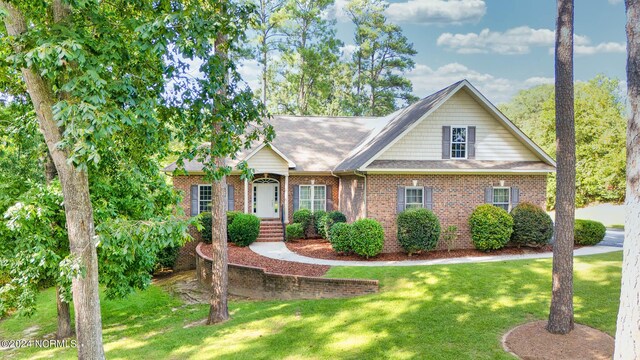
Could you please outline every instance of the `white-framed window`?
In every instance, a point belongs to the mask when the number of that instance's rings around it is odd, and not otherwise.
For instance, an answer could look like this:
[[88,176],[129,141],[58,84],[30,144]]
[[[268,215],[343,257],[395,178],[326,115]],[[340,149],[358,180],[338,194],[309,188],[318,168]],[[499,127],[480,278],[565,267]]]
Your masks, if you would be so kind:
[[467,150],[468,130],[466,126],[451,126],[451,159],[467,159]]
[[424,188],[422,187],[405,187],[405,209],[420,208],[424,208],[424,192],[423,194]]
[[299,209],[307,209],[313,212],[320,210],[325,211],[326,209],[326,185],[300,185],[299,190]]
[[198,197],[199,203],[199,213],[211,211],[212,199],[212,190],[211,185],[199,185],[199,199]]
[[510,194],[511,192],[509,187],[493,187],[493,198],[492,205],[502,208],[507,211],[509,211],[510,203]]

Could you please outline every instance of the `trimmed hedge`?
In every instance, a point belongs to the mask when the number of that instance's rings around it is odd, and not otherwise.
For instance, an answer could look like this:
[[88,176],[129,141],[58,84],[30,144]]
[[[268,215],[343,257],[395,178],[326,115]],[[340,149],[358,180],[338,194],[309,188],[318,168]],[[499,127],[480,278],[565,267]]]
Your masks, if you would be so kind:
[[329,231],[329,240],[331,244],[334,251],[341,253],[348,253],[352,251],[352,226],[344,222],[340,222],[342,223],[337,223],[332,226]]
[[311,211],[307,209],[301,209],[303,210],[298,210],[293,213],[293,223],[299,223],[303,227],[304,233],[305,238],[307,238],[309,230],[313,223],[313,215]]
[[286,240],[288,241],[300,239],[304,237],[304,230],[301,224],[297,223],[293,223],[286,226]]
[[342,223],[346,222],[346,216],[342,213],[338,211],[332,211],[327,213],[321,219],[320,217],[318,227],[320,231],[319,235],[328,240],[330,236],[329,232],[332,226],[336,223]]
[[509,242],[513,229],[513,219],[504,209],[488,204],[483,204],[475,208],[469,219],[469,224],[471,232],[472,240],[476,248],[483,251],[497,250],[502,248]]
[[229,226],[228,230],[229,236],[229,240],[239,246],[247,246],[254,242],[258,238],[260,229],[260,220],[256,215],[240,213],[236,215],[233,221]]
[[[212,240],[212,216],[211,212],[201,213],[201,224],[203,227],[201,234],[202,241],[205,243],[210,244]],[[243,213],[240,211],[229,211],[226,213],[227,217],[227,239],[229,239],[229,227],[235,216]]]
[[373,219],[360,219],[351,224],[352,248],[353,252],[366,258],[372,257],[377,255],[382,251],[384,243],[384,231],[379,222]]
[[606,227],[602,223],[595,221],[589,220],[575,219],[574,236],[574,240],[575,244],[580,245],[595,245],[603,240],[606,232]]
[[541,208],[531,203],[522,202],[511,211],[511,215],[513,219],[513,232],[511,236],[511,242],[518,246],[529,246],[540,247],[549,244],[554,231],[552,218]]
[[319,236],[324,237],[323,230],[323,219],[327,214],[327,212],[322,210],[318,210],[318,211],[313,212],[313,226],[315,233]]
[[417,208],[403,211],[397,216],[397,237],[400,244],[409,255],[416,252],[433,250],[436,246],[440,236],[441,229],[440,222],[433,212],[427,209]]

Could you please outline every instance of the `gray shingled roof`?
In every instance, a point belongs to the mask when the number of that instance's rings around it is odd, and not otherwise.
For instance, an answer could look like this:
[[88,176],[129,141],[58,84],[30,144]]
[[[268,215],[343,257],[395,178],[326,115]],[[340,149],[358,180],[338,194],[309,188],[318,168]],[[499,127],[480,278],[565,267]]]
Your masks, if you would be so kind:
[[336,172],[356,170],[366,163],[372,157],[382,150],[386,145],[397,137],[429,111],[440,104],[440,102],[453,92],[464,80],[455,83],[417,102],[402,110],[382,129],[380,133],[370,139],[368,143],[356,150],[334,168]]
[[[315,117],[293,116],[274,116],[268,121],[274,128],[276,137],[271,144],[295,164],[295,171],[320,172],[350,172],[359,169],[389,144],[429,112],[440,106],[445,99],[460,88],[461,83],[471,86],[465,79],[451,85],[409,106],[385,117]],[[540,162],[468,161],[384,161],[376,160],[368,167],[380,169],[473,169],[553,170],[553,160],[544,160]],[[236,156],[237,160],[229,160],[228,165],[235,166],[239,160],[243,160],[261,144],[257,144],[252,148],[244,151]],[[203,166],[197,161],[185,162],[185,170],[189,172],[200,172]],[[169,172],[176,171],[177,167],[174,162],[163,170]],[[534,150],[547,157],[539,147],[532,145]],[[527,138],[522,133],[520,137]]]

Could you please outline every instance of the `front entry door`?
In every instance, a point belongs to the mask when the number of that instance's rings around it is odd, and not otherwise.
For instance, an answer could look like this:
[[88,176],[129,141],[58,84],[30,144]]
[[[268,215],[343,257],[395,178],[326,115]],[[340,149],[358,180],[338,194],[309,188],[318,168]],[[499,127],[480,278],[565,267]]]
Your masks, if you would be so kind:
[[260,218],[279,218],[278,192],[279,187],[277,183],[258,183],[254,185],[254,214]]

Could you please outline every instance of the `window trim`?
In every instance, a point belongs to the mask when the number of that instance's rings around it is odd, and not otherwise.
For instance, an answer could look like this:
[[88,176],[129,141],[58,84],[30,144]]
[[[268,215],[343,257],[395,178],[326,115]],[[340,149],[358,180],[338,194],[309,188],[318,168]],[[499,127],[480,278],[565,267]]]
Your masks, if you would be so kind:
[[425,208],[424,197],[425,196],[424,191],[424,187],[418,186],[408,186],[410,187],[405,187],[405,193],[404,210],[407,210],[407,205],[409,205],[408,200],[408,196],[407,194],[408,190],[421,190],[422,194],[421,198],[420,196],[421,202],[419,203],[410,203],[413,204],[420,204],[420,208]]
[[507,203],[497,203],[500,205],[507,205],[507,212],[511,212],[511,187],[503,186],[496,186],[492,187],[492,200],[491,204],[494,206],[501,207],[496,205],[495,198],[495,190],[498,189],[506,189],[508,194]]
[[[327,201],[326,202],[327,192],[326,185],[324,184],[300,184],[299,187],[298,205],[298,209],[303,209],[300,205],[300,204],[302,200],[302,196],[301,198],[302,190],[301,192],[302,187],[310,187],[310,191],[311,197],[307,200],[311,201],[311,209],[307,209],[312,212],[319,211],[326,211]],[[322,187],[326,190],[324,192],[325,196],[324,201],[324,205],[323,209],[318,209],[314,210],[315,194],[315,187]]]
[[[469,140],[468,138],[469,130],[467,125],[454,125],[450,126],[450,159],[463,160],[468,159],[468,154]],[[453,148],[454,142],[453,135],[454,129],[460,129],[463,128],[465,129],[465,143],[457,142],[454,144],[464,144],[465,146],[465,156],[463,157],[454,157],[454,152]]]
[[201,210],[202,196],[202,188],[204,187],[208,187],[210,188],[209,192],[211,193],[211,197],[210,201],[211,205],[209,206],[212,206],[213,197],[212,190],[212,185],[210,184],[198,184],[198,214],[205,212],[207,211],[205,210]]

